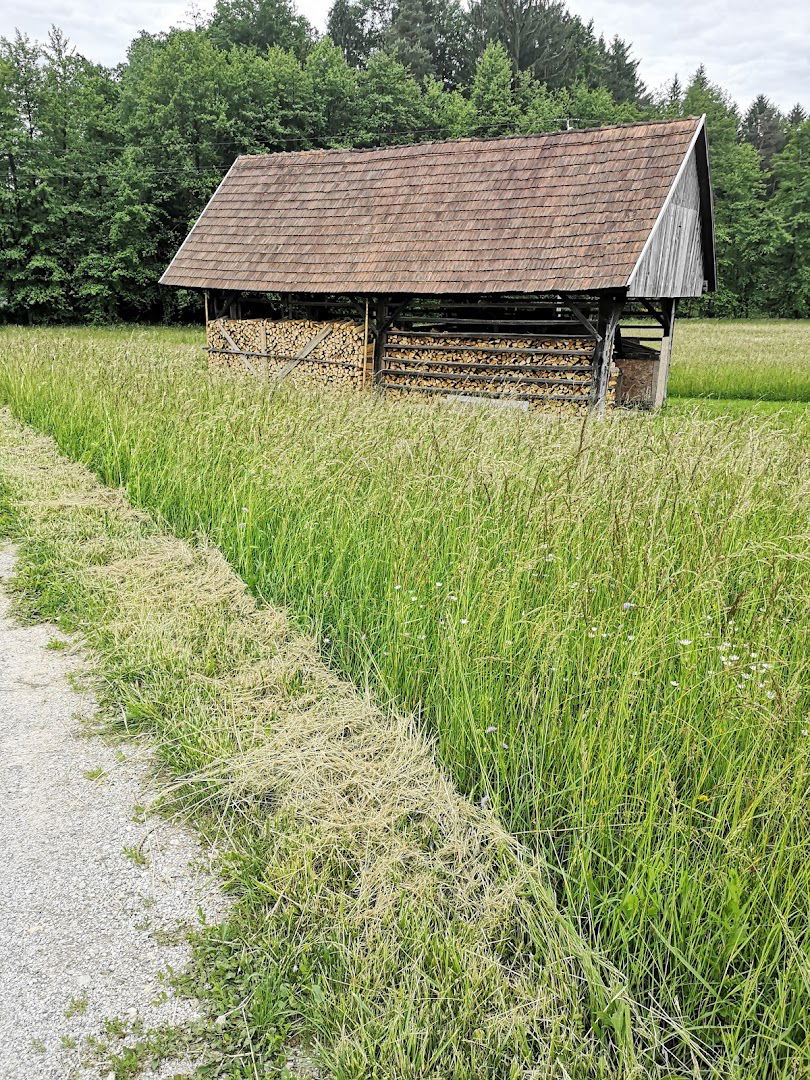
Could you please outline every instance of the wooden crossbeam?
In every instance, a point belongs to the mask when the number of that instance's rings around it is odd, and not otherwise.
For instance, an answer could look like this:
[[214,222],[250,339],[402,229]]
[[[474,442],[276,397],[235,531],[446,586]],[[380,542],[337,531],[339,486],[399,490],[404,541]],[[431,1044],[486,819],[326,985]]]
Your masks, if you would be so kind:
[[600,342],[601,336],[598,330],[573,301],[567,293],[559,293],[560,297],[581,324]]
[[224,321],[221,319],[216,321],[215,325],[230,347],[232,353],[240,356],[246,368],[251,374],[256,375],[257,371],[248,358],[248,356],[239,348],[227,329],[224,324]]
[[332,333],[334,328],[332,324],[328,324],[306,342],[306,343],[299,352],[277,373],[276,377],[279,381],[285,378],[304,360],[310,355],[312,351]]

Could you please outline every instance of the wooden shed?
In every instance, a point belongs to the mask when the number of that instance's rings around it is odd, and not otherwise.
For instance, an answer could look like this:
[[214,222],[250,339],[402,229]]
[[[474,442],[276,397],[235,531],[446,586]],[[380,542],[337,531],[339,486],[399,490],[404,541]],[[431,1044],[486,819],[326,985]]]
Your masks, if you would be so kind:
[[363,150],[323,150],[238,157],[161,278],[163,284],[205,291],[208,350],[213,361],[282,377],[296,369],[329,381],[374,386],[389,393],[481,396],[550,409],[661,404],[665,398],[677,301],[715,288],[713,216],[705,117],[493,139],[466,139]]

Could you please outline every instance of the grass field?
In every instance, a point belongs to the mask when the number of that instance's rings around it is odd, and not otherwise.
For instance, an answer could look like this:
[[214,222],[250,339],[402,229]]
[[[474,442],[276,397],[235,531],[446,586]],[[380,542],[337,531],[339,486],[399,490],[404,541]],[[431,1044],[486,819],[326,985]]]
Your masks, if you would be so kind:
[[274,390],[243,378],[209,377],[188,332],[5,330],[0,335],[0,396],[24,422],[55,436],[61,448],[164,519],[179,536],[206,535],[218,546],[259,599],[287,607],[333,665],[382,702],[415,713],[439,760],[471,798],[490,808],[550,865],[557,902],[587,941],[621,971],[637,1003],[679,1021],[713,1055],[718,1076],[797,1076],[807,1065],[810,734],[807,727],[808,471],[808,394],[808,326],[684,323],[672,378],[673,402],[661,417],[618,416],[600,425],[326,395],[295,386]]
[[680,320],[676,325],[675,354],[669,392],[676,397],[708,397],[720,399],[760,399],[764,401],[810,401],[810,362],[807,323],[784,320],[772,320],[737,322],[726,320]]

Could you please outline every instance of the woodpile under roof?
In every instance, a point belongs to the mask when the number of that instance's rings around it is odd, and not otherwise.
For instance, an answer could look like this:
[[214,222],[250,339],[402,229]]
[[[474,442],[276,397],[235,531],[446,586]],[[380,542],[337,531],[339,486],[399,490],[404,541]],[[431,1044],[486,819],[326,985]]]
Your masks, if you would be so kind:
[[688,119],[495,139],[466,139],[366,150],[323,150],[238,157],[160,281],[168,285],[236,291],[440,295],[631,290],[635,272],[645,296],[693,296],[715,285],[712,216],[704,119]]

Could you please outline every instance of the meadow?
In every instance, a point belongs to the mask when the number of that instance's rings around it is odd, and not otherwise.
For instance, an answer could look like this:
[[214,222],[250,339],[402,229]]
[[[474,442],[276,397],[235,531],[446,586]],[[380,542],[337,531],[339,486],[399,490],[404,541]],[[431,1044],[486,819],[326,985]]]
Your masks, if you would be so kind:
[[655,1014],[674,1018],[709,1053],[719,1077],[796,1076],[807,1066],[810,737],[807,720],[808,453],[810,382],[810,327],[796,323],[729,324],[681,321],[669,403],[660,416],[617,415],[600,424],[377,399],[207,374],[196,331],[3,329],[0,333],[0,402],[161,520],[182,538],[202,535],[217,545],[260,602],[285,607],[330,663],[383,705],[415,714],[446,773],[548,864],[558,905],[588,942],[621,972],[636,1003]]

